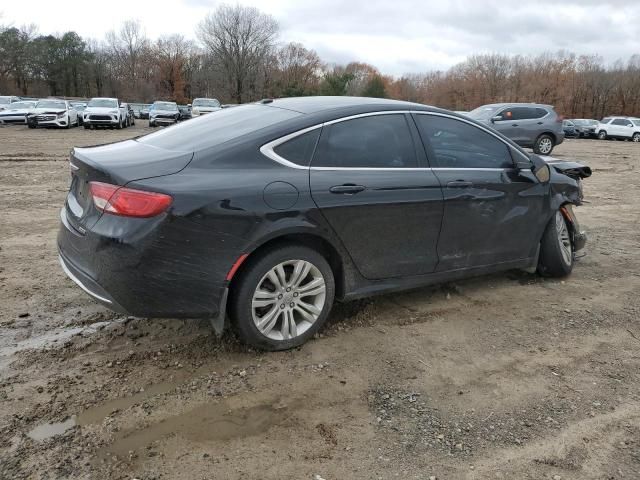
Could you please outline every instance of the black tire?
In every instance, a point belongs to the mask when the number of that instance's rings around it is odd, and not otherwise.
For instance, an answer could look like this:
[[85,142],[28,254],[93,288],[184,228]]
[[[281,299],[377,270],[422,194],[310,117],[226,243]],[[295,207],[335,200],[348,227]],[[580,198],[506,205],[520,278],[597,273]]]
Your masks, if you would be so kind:
[[[287,350],[301,345],[311,338],[325,323],[331,310],[335,294],[335,286],[333,272],[327,260],[318,252],[306,246],[284,245],[265,252],[254,258],[249,259],[239,275],[234,281],[229,303],[229,313],[232,327],[241,341],[257,348],[270,351]],[[259,331],[253,319],[252,302],[254,293],[267,273],[281,262],[300,260],[311,263],[321,274],[324,280],[325,292],[324,304],[316,320],[302,333],[294,338],[277,340],[268,337]],[[282,325],[279,312],[276,317],[276,325]],[[275,300],[274,309],[280,300]]]
[[[573,266],[574,251],[571,239],[571,228],[561,211],[557,211],[552,217],[547,225],[540,244],[540,251],[537,270],[542,276],[558,277],[564,277],[571,273]],[[561,221],[564,225],[568,237],[570,254],[566,255],[563,251],[560,229],[558,227]]]
[[550,155],[552,152],[555,145],[555,140],[551,135],[547,134],[541,134],[536,140],[534,144],[533,149],[534,153],[541,155]]
[[85,123],[83,126],[84,126],[84,129],[89,129],[90,127],[91,126]]
[[634,142],[639,143],[640,141],[640,132],[637,132],[633,134],[631,140]]
[[600,140],[606,140],[607,138],[607,132],[603,130],[602,129],[599,133],[598,131],[597,138]]

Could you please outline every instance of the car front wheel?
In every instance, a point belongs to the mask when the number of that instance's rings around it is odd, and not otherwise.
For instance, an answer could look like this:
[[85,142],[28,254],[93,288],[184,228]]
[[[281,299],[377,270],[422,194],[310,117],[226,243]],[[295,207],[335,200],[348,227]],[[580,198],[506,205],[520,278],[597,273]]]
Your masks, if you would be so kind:
[[540,246],[540,252],[538,264],[538,272],[544,276],[561,277],[566,276],[571,273],[573,265],[573,245],[571,239],[571,235],[567,221],[559,209],[548,223],[542,238]]
[[598,133],[597,138],[601,140],[606,140],[607,138],[607,132],[603,130]]
[[637,143],[640,142],[640,132],[636,132],[638,133],[634,133],[632,137],[632,141]]
[[285,350],[301,345],[309,339],[320,329],[327,319],[334,300],[335,288],[333,273],[327,260],[315,250],[306,247],[290,245],[277,248],[269,251],[254,260],[249,260],[231,294],[230,311],[233,327],[241,341],[265,350]]
[[550,155],[553,149],[555,144],[554,139],[550,135],[546,134],[541,134],[536,140],[533,149],[534,153],[541,155]]

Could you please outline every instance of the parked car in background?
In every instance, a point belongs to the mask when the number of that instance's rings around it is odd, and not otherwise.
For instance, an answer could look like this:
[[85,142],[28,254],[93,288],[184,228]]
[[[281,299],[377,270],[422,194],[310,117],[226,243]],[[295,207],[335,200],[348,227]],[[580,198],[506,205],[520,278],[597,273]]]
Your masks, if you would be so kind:
[[220,102],[216,99],[208,98],[195,98],[191,104],[192,108],[192,116],[195,117],[204,114],[209,113],[220,110],[221,106]]
[[145,104],[141,107],[140,112],[140,119],[149,119],[149,112],[151,105],[149,104]]
[[87,129],[102,126],[121,129],[125,126],[126,118],[126,112],[120,106],[120,101],[116,98],[109,98],[98,97],[90,99],[84,112],[84,127]]
[[631,140],[635,142],[640,142],[640,123],[634,122],[631,118],[619,116],[604,117],[597,126],[596,133],[599,140],[610,139]]
[[83,115],[87,105],[87,102],[79,102],[73,101],[75,102],[70,102],[73,107],[75,108],[78,113],[78,115],[79,125],[83,125]]
[[143,104],[137,103],[131,103],[130,105],[132,109],[134,114],[134,118],[138,119],[141,118],[140,115],[141,109],[143,108]]
[[12,103],[17,102],[21,100],[19,97],[15,96],[0,96],[0,111],[4,110],[5,109]]
[[221,332],[228,312],[232,327],[244,342],[270,351],[292,348],[313,337],[328,318],[334,299],[343,300],[517,268],[537,267],[542,275],[562,277],[571,273],[575,255],[587,242],[572,208],[582,203],[581,179],[591,174],[590,168],[575,162],[545,160],[527,152],[491,128],[448,111],[409,102],[353,97],[309,97],[269,100],[228,109],[130,140],[103,146],[73,149],[70,157],[72,181],[64,208],[57,242],[62,268],[84,291],[113,310],[140,317],[183,318],[205,317]]
[[127,127],[135,125],[135,115],[132,107],[131,104],[126,103],[122,102],[120,106],[124,110],[125,114],[125,122],[124,127]]
[[33,112],[37,101],[18,101],[10,104],[4,109],[0,111],[0,124],[27,124],[27,116]]
[[149,127],[155,127],[161,125],[167,125],[177,123],[180,118],[180,112],[177,106],[176,102],[160,101],[156,101],[151,106],[149,114]]
[[562,122],[563,130],[565,137],[569,137],[573,138],[578,137],[578,131],[574,123],[570,120],[563,120]]
[[179,113],[180,111],[180,116],[179,120],[182,121],[192,118],[191,107],[190,105],[178,105]]
[[535,154],[550,155],[555,146],[563,142],[564,138],[562,123],[562,117],[557,114],[552,106],[530,103],[501,103],[481,106],[468,113],[468,117],[492,127],[522,147],[532,148]]
[[599,123],[598,120],[590,119],[571,119],[576,128],[579,137],[583,138],[587,138],[596,137],[596,130]]
[[79,124],[78,113],[69,101],[57,99],[44,99],[38,101],[34,109],[27,117],[27,123],[29,128],[46,127],[53,127],[66,128],[77,127]]

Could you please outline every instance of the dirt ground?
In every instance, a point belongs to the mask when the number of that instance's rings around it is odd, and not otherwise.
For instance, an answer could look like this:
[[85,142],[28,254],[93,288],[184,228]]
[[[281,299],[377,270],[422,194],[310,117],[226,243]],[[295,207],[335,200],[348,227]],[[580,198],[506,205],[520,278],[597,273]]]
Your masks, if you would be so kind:
[[578,159],[593,167],[594,175],[584,183],[587,203],[576,211],[590,237],[585,253],[566,280],[550,280],[522,272],[511,272],[337,306],[322,334],[301,348],[283,353],[261,353],[239,345],[230,334],[217,340],[206,321],[152,320],[122,317],[96,304],[63,274],[57,260],[55,242],[60,210],[69,184],[68,152],[72,146],[104,143],[145,133],[143,125],[120,131],[34,131],[19,127],[0,128],[0,479],[484,479],[639,479],[640,467],[640,144],[570,139],[556,149],[556,157]]

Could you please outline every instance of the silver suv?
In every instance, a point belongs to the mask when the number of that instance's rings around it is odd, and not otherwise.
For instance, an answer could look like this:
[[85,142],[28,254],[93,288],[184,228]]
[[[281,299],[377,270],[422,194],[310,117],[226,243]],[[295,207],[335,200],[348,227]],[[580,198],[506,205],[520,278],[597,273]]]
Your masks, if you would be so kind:
[[552,106],[532,103],[501,103],[481,106],[470,112],[467,116],[475,120],[490,126],[523,147],[532,148],[536,154],[545,155],[550,155],[555,145],[562,143],[564,139],[564,135],[562,123],[562,117],[557,114]]

